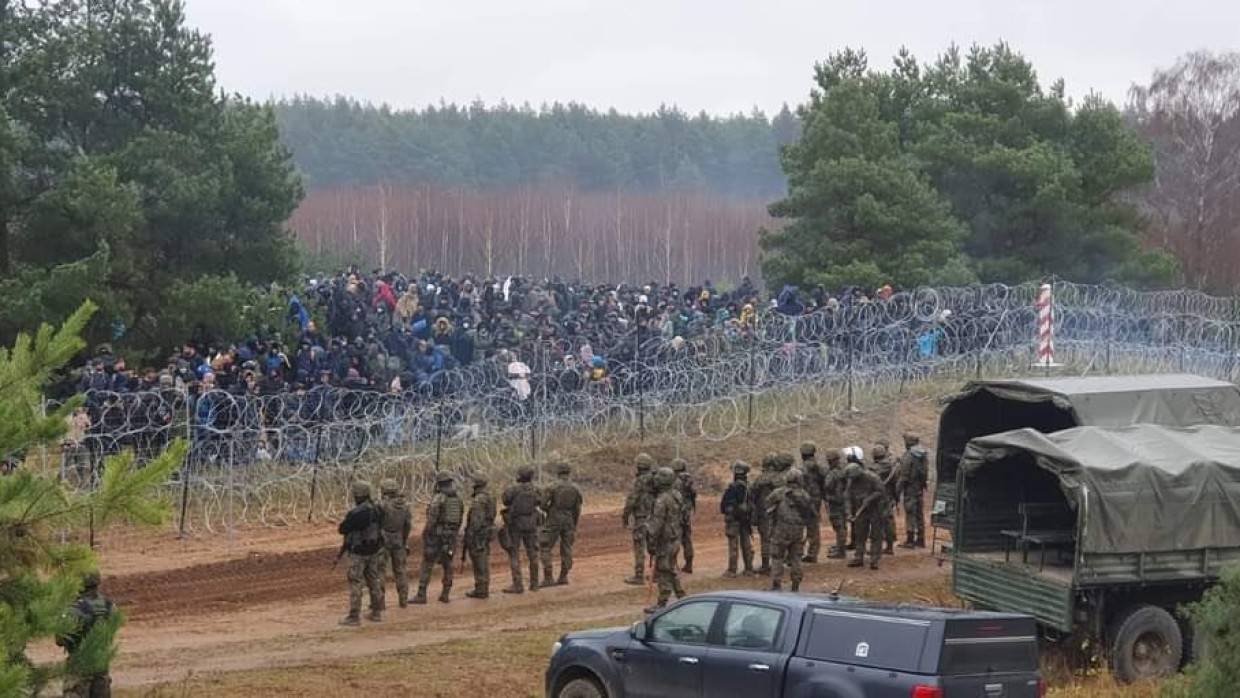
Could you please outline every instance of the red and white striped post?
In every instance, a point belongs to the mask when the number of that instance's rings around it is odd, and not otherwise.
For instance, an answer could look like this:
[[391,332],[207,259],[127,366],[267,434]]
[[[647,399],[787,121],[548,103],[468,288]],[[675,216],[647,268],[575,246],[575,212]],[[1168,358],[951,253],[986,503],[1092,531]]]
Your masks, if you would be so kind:
[[1035,304],[1038,314],[1037,345],[1035,366],[1054,367],[1054,316],[1052,286],[1048,284],[1042,284]]

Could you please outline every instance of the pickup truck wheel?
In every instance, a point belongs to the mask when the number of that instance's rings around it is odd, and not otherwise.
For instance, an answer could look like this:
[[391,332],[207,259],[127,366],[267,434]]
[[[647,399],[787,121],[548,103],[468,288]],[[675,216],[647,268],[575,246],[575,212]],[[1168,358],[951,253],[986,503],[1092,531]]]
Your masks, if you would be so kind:
[[606,693],[596,681],[590,678],[579,678],[571,681],[564,685],[556,694],[555,698],[607,698]]
[[1183,651],[1183,639],[1179,625],[1166,610],[1152,605],[1138,605],[1128,609],[1118,616],[1111,626],[1109,650],[1111,669],[1117,680],[1126,683],[1169,676],[1179,670]]

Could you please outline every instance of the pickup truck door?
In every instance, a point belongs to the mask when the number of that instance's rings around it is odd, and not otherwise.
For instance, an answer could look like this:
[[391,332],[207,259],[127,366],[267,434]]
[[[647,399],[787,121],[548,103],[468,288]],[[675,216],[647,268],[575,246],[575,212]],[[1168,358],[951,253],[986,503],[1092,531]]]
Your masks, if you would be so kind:
[[648,624],[647,638],[640,640],[631,640],[623,654],[621,674],[626,698],[700,698],[703,694],[703,666],[707,651],[706,643],[719,605],[718,601],[701,601],[681,604],[653,618]]
[[703,685],[704,695],[713,698],[778,698],[785,661],[780,642],[785,625],[786,612],[779,608],[747,603],[733,603],[720,613],[726,614],[722,624],[721,643],[710,646],[705,662]]

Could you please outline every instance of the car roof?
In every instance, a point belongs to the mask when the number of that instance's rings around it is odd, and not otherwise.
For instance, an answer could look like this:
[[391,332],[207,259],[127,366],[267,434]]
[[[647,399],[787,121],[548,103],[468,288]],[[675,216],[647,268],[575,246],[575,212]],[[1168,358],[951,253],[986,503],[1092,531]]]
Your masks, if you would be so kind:
[[1006,613],[875,602],[847,596],[837,596],[827,593],[820,594],[746,590],[730,590],[693,595],[690,600],[698,599],[702,600],[713,599],[735,602],[746,602],[776,605],[793,610],[804,611],[808,609],[832,609],[862,611],[878,615],[935,621],[979,619],[1025,618],[1022,614]]

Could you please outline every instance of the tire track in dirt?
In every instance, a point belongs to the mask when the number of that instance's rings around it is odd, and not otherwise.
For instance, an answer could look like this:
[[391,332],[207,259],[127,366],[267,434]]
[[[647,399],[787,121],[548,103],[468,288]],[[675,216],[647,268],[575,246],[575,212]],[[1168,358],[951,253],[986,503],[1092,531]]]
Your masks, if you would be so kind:
[[[242,610],[251,606],[282,602],[292,598],[309,598],[342,593],[346,586],[344,565],[331,566],[339,548],[324,547],[292,552],[250,553],[246,557],[155,572],[117,576],[104,579],[106,593],[125,610],[129,619],[135,622],[151,621],[174,616],[180,619]],[[573,552],[575,561],[629,551],[632,535],[621,526],[619,511],[613,510],[582,515]],[[695,517],[694,530],[713,537],[722,533],[722,518],[715,503],[703,500]],[[494,542],[491,557],[492,587],[500,586],[508,581],[508,557]],[[420,535],[411,536],[410,573],[414,583],[421,563],[422,548]],[[617,577],[630,574],[629,566],[623,565],[616,570]],[[472,577],[466,564],[467,574],[457,574],[458,580]]]

